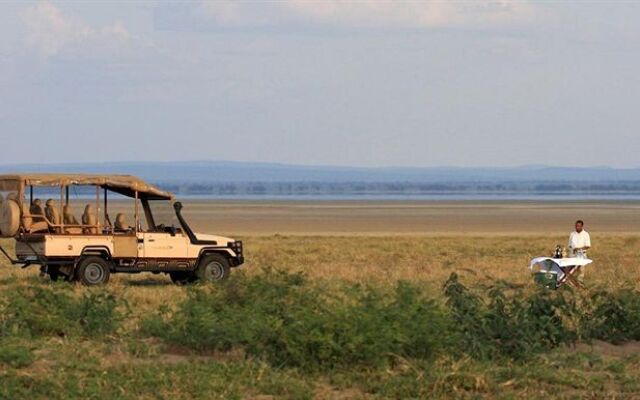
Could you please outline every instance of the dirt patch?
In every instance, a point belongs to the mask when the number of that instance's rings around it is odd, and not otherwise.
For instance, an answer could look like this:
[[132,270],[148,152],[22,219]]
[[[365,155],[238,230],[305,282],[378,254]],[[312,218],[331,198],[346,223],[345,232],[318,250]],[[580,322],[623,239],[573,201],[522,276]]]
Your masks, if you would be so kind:
[[[101,364],[106,367],[112,367],[124,364],[146,365],[151,364],[167,364],[169,365],[182,363],[205,362],[229,362],[242,360],[245,357],[244,352],[235,350],[227,352],[219,352],[197,353],[185,347],[177,345],[158,346],[159,352],[158,354],[146,356],[135,356],[124,350],[112,352],[111,354],[107,355],[101,360]],[[155,345],[155,340],[147,341],[150,346]]]
[[317,386],[314,392],[314,398],[317,399],[347,400],[358,399],[367,399],[371,397],[356,388],[352,388],[340,389],[333,387],[327,384],[322,384]]
[[163,355],[177,357],[182,357],[188,359],[213,360],[220,361],[239,361],[245,359],[245,352],[240,349],[236,349],[225,352],[212,351],[201,353],[196,353],[192,350],[186,347],[174,344],[164,345],[163,351]]
[[592,352],[606,357],[617,358],[623,358],[632,355],[636,355],[640,354],[640,341],[632,341],[617,345],[598,340],[594,340],[591,344],[582,343],[575,346],[575,350],[583,352]]

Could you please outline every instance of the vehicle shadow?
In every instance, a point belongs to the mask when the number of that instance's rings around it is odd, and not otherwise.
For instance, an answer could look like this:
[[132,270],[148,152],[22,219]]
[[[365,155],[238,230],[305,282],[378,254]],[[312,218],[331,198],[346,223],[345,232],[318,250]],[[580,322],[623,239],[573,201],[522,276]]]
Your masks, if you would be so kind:
[[165,286],[176,286],[170,279],[147,278],[141,279],[125,279],[127,278],[121,280],[122,284],[127,286],[142,287]]

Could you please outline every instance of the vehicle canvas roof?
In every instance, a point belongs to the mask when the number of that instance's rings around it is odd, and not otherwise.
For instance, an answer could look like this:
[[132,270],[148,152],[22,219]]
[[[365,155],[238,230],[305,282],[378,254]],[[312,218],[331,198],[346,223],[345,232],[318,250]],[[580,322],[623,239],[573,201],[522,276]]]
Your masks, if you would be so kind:
[[68,186],[72,185],[85,186],[98,186],[118,193],[130,197],[135,197],[136,190],[140,198],[152,200],[169,200],[173,199],[173,195],[169,192],[163,191],[137,177],[129,175],[108,175],[74,174],[36,173],[37,174],[20,173],[14,174],[0,175],[0,190],[7,191],[18,191],[20,187],[33,186]]

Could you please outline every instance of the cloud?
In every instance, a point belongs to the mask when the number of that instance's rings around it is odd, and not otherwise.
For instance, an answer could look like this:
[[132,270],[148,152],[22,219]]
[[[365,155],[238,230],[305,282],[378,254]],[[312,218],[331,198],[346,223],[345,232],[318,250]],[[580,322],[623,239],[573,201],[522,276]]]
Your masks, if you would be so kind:
[[408,28],[473,27],[487,28],[506,26],[531,22],[536,14],[536,10],[529,2],[522,0],[482,0],[470,1],[408,0],[404,1],[382,0],[327,0],[321,1],[299,0],[285,0],[278,2],[273,2],[222,0],[204,0],[201,5],[202,11],[219,26],[232,28],[245,27],[273,27],[291,25],[331,26],[350,28]]
[[67,49],[82,47],[91,47],[93,51],[112,51],[128,43],[131,39],[131,35],[120,21],[110,25],[98,27],[92,26],[81,19],[74,16],[64,14],[56,7],[47,1],[43,1],[23,10],[22,19],[27,29],[27,35],[26,40],[28,47],[44,57],[54,56]]

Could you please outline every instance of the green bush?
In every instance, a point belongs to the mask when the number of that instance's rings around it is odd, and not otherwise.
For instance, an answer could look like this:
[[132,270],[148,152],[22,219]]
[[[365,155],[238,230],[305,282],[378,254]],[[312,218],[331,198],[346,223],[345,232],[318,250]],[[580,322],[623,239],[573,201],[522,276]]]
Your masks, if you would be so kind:
[[300,367],[307,370],[324,370],[336,367],[367,366],[378,367],[389,365],[398,357],[427,359],[442,350],[448,328],[448,319],[442,309],[432,301],[425,299],[417,287],[401,282],[391,293],[355,285],[342,288],[329,296],[316,285],[309,284],[303,275],[267,271],[261,277],[252,279],[236,278],[214,289],[196,288],[191,290],[186,301],[172,315],[165,311],[144,320],[143,329],[146,333],[198,350],[228,350],[235,347],[242,348],[250,355],[265,359],[273,365]]
[[498,286],[489,288],[486,301],[481,297],[472,293],[462,284],[454,272],[445,284],[444,291],[455,325],[458,342],[453,351],[468,354],[479,359],[509,358],[514,359],[524,359],[533,354],[554,348],[561,344],[576,340],[576,333],[564,324],[562,316],[572,311],[572,303],[568,302],[562,292],[540,291],[526,298],[519,290],[507,298],[505,289]]
[[304,275],[267,271],[256,278],[235,277],[223,285],[191,288],[185,301],[173,313],[166,309],[143,320],[142,327],[144,333],[199,351],[223,351],[241,349],[251,356],[263,359],[274,366],[296,367],[312,371],[354,367],[385,368],[404,358],[425,361],[431,360],[437,355],[446,354],[456,357],[469,356],[478,360],[493,360],[498,359],[522,361],[565,344],[596,339],[615,342],[640,339],[640,293],[630,290],[613,292],[601,291],[592,296],[567,290],[554,291],[541,289],[533,293],[525,293],[522,289],[497,284],[478,292],[467,289],[453,273],[444,286],[445,304],[441,305],[425,297],[422,288],[402,281],[392,289],[374,288],[359,285],[345,286],[327,291],[317,284],[309,283]]
[[33,286],[31,287],[20,287],[4,293],[1,309],[0,322],[0,336],[10,336],[14,335],[34,337],[45,336],[65,336],[69,335],[96,336],[107,334],[114,332],[120,323],[122,316],[118,309],[118,301],[113,295],[105,291],[90,291],[77,298],[67,291],[55,287]]
[[597,339],[610,342],[615,344],[631,340],[640,340],[640,293],[634,290],[628,289],[623,289],[615,292],[611,292],[603,290],[597,292],[590,298],[590,312],[585,313],[582,324],[582,328],[586,339]]

